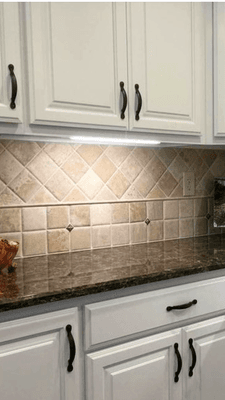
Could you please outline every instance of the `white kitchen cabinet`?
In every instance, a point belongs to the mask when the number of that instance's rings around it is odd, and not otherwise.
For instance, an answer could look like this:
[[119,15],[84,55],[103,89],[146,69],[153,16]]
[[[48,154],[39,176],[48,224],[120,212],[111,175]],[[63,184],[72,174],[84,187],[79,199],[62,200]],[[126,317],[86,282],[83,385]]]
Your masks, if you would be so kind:
[[[78,316],[77,308],[69,310],[45,314],[40,316],[30,317],[14,321],[3,323],[0,326],[0,378],[1,400],[31,400],[81,400],[81,387],[82,383],[80,353],[81,352],[79,339]],[[72,333],[77,351],[73,364],[73,371],[67,372],[68,362],[70,355],[70,347],[66,329],[68,324],[72,327]]]
[[[0,4],[0,49],[1,47],[0,57],[0,123],[13,123],[17,124],[23,122],[22,109],[22,98],[21,91],[22,87],[21,72],[21,52],[20,31],[21,21],[19,11],[19,3],[9,3],[5,2]],[[12,72],[14,75],[12,80],[10,74],[9,65],[13,65]],[[16,95],[15,100],[10,107],[13,91]]]

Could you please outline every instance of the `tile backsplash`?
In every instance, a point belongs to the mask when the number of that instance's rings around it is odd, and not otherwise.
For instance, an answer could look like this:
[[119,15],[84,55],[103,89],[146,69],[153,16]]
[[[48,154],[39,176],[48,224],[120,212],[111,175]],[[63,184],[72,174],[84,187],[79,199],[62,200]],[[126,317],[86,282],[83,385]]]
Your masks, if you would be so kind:
[[[20,242],[19,256],[21,257],[105,247],[210,234],[221,232],[221,228],[213,228],[213,200],[214,178],[225,176],[225,151],[221,150],[184,148],[146,148],[90,145],[48,144],[36,142],[27,142],[0,140],[0,236],[16,240]],[[195,173],[195,196],[183,197],[183,172],[189,171]],[[69,224],[73,226],[71,231],[66,229]]]

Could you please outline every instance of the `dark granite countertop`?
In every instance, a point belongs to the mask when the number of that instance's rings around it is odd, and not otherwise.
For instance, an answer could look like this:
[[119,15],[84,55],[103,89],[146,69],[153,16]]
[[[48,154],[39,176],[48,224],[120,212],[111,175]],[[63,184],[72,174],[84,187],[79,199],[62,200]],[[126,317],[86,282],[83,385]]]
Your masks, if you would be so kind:
[[26,258],[15,260],[16,266],[10,269],[0,269],[0,311],[4,311],[66,299],[122,288],[209,271],[225,268],[225,234],[209,236],[175,240],[119,247],[59,254]]

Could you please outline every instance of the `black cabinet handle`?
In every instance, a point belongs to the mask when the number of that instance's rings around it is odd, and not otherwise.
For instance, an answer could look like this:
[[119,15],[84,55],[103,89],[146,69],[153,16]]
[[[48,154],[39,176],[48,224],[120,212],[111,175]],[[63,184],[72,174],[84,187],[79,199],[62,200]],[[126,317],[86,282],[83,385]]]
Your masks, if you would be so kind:
[[135,118],[138,122],[139,118],[139,114],[141,110],[142,104],[142,99],[139,89],[139,85],[137,84],[135,84],[136,95],[138,100],[138,102]]
[[121,91],[123,99],[123,104],[121,110],[121,119],[124,119],[125,117],[125,112],[127,105],[127,96],[126,92],[124,88],[124,82],[121,81],[120,83]]
[[182,359],[180,353],[178,349],[178,343],[175,343],[174,346],[175,353],[177,357],[177,361],[178,365],[177,370],[175,373],[174,382],[178,382],[179,380],[179,375],[181,371],[182,367]]
[[69,342],[70,348],[70,357],[68,361],[67,371],[70,372],[73,370],[73,366],[72,364],[75,358],[76,353],[76,349],[75,342],[73,336],[71,332],[72,330],[72,326],[68,324],[66,327],[67,334]]
[[194,300],[188,303],[180,305],[174,306],[169,306],[165,309],[168,311],[175,310],[173,309],[177,310],[184,309],[191,307],[193,305],[197,304],[197,300],[195,298]]
[[189,369],[189,377],[193,376],[193,370],[196,364],[197,359],[195,350],[193,346],[193,340],[191,337],[189,340],[189,345],[192,355],[192,364]]
[[14,65],[10,64],[8,66],[10,73],[12,89],[12,94],[10,106],[11,109],[15,109],[16,107],[15,101],[17,94],[17,82],[16,77],[14,73]]

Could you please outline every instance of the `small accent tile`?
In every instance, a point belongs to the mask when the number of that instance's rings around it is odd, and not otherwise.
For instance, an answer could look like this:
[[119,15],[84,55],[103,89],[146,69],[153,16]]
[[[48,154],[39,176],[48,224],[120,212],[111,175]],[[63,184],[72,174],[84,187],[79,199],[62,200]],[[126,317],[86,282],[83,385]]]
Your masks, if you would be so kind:
[[208,213],[206,214],[206,218],[209,220],[211,217],[212,216]]
[[70,233],[74,228],[70,223],[66,228]]

